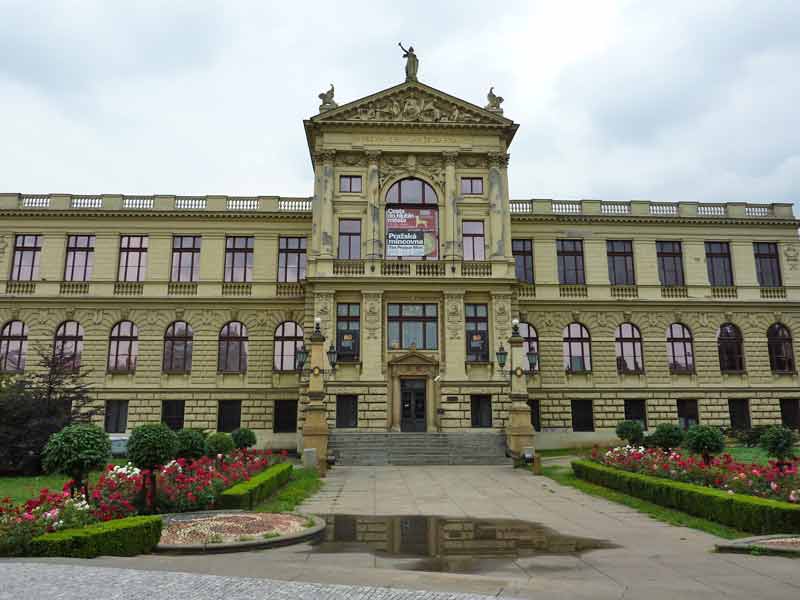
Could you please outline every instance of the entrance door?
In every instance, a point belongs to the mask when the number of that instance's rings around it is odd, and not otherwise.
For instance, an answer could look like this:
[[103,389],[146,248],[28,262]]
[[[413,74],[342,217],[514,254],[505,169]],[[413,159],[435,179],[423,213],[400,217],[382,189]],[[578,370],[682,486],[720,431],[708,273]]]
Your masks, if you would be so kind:
[[401,384],[401,431],[406,432],[426,432],[426,380],[410,380],[402,379]]

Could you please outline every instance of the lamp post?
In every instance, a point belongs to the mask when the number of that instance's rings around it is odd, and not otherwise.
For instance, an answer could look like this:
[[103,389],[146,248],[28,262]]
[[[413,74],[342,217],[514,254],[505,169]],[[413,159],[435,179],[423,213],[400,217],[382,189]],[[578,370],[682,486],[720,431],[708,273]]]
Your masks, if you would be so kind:
[[[498,364],[502,370],[510,354],[510,362],[508,371],[511,381],[510,399],[511,403],[510,413],[506,428],[507,440],[507,445],[512,455],[516,459],[534,460],[534,431],[531,421],[531,410],[528,403],[527,380],[527,373],[523,368],[523,349],[524,341],[519,332],[519,319],[512,319],[512,335],[507,341],[510,348],[510,353],[503,348],[502,343],[496,354]],[[536,353],[528,352],[529,372],[533,371],[538,360],[538,354],[533,362],[531,354]]]
[[[321,331],[321,319],[316,316],[313,332],[309,339],[310,347],[310,354],[303,345],[296,353],[296,357],[298,369],[302,372],[306,360],[310,361],[308,387],[308,404],[305,410],[305,420],[303,430],[303,446],[304,450],[313,448],[316,452],[317,466],[320,474],[324,476],[327,466],[327,452],[329,431],[327,421],[327,412],[324,405],[325,391],[324,366],[325,357],[324,346],[325,338]],[[335,367],[336,353],[334,348],[331,368]]]

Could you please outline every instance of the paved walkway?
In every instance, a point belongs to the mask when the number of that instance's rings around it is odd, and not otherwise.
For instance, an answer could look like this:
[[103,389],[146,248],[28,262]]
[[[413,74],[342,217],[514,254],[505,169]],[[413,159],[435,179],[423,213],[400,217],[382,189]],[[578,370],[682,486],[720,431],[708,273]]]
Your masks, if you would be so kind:
[[[483,518],[509,518],[537,522],[561,534],[611,541],[616,547],[566,555],[549,554],[502,561],[482,561],[478,575],[456,573],[408,571],[390,559],[369,552],[323,553],[306,544],[262,552],[198,557],[152,556],[95,559],[91,561],[48,559],[51,564],[60,563],[210,574],[228,577],[254,577],[290,581],[373,586],[492,595],[507,598],[646,598],[650,600],[707,597],[777,599],[800,597],[800,562],[785,558],[711,554],[716,537],[697,531],[663,524],[626,507],[592,497],[512,467],[337,467],[330,473],[324,489],[301,508],[305,511],[323,514],[468,516]],[[80,572],[72,574],[75,581],[88,581],[88,576]],[[45,584],[37,576],[32,587]],[[216,598],[215,594],[184,597]]]

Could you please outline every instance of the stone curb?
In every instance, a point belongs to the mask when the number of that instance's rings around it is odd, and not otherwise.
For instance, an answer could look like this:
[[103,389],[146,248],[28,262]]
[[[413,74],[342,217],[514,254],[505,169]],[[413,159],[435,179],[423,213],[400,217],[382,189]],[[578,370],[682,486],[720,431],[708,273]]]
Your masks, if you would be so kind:
[[[296,544],[317,538],[326,529],[326,521],[317,515],[298,513],[283,513],[291,514],[305,518],[313,518],[315,522],[314,526],[299,533],[258,540],[215,544],[194,544],[182,545],[158,544],[152,551],[158,554],[216,554],[251,551],[291,545]],[[165,522],[172,520],[188,520],[192,517],[242,513],[249,514],[249,511],[235,510],[216,510],[212,511],[206,511],[166,514],[162,516]]]
[[763,542],[770,540],[797,537],[797,534],[774,534],[744,538],[729,542],[715,544],[715,551],[722,553],[730,553],[751,554],[753,552],[766,555],[774,555],[800,558],[800,546],[791,547],[785,546],[781,547],[761,544]]

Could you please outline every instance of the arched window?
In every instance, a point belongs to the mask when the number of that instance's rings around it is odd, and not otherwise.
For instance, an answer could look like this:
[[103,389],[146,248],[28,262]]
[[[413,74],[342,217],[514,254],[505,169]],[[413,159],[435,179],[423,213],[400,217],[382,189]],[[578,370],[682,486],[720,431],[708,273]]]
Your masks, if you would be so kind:
[[296,360],[296,351],[303,346],[303,331],[300,325],[292,321],[288,321],[280,324],[277,328],[275,333],[274,356],[274,369],[280,371],[293,371],[297,369]]
[[129,373],[135,372],[138,353],[138,329],[134,323],[126,320],[118,322],[112,329],[110,336],[109,352],[107,369],[109,373]]
[[720,367],[721,372],[731,372],[735,373],[744,371],[743,339],[740,330],[734,324],[726,323],[721,326],[717,333],[718,348]]
[[694,371],[693,343],[692,333],[689,328],[680,323],[673,323],[668,327],[666,339],[667,345],[667,352],[670,371],[673,373],[690,373]]
[[[530,365],[528,360],[527,353],[532,352],[536,353],[538,358],[539,349],[538,348],[538,336],[535,328],[530,324],[522,321],[519,325],[519,332],[524,341],[523,346],[523,368],[527,371],[531,371]],[[533,367],[533,372],[539,372],[539,363],[537,359],[536,363]]]
[[563,358],[565,371],[573,373],[586,372],[591,371],[591,339],[588,331],[581,323],[573,322],[563,329]]
[[631,323],[623,323],[615,330],[615,344],[617,368],[619,374],[634,373],[643,373],[644,371],[642,340],[638,327]]
[[430,259],[438,259],[438,200],[435,192],[429,184],[417,178],[407,178],[396,182],[387,190],[386,199],[385,228],[386,232],[386,257],[396,259],[406,258],[419,260]]
[[54,340],[54,356],[65,369],[77,370],[80,366],[81,357],[83,346],[84,330],[77,321],[65,321],[57,328]]
[[248,336],[246,327],[241,322],[233,321],[224,325],[220,332],[219,337],[218,371],[225,373],[244,373],[247,369],[248,347]]
[[13,373],[23,372],[25,367],[25,358],[27,351],[27,345],[28,327],[21,321],[16,320],[7,322],[0,331],[0,372]]
[[780,323],[774,323],[767,331],[768,348],[771,371],[778,373],[793,373],[795,370],[793,347],[791,334],[787,327]]
[[191,373],[193,332],[189,324],[184,321],[175,321],[167,329],[164,340],[164,347],[163,370],[166,373]]

